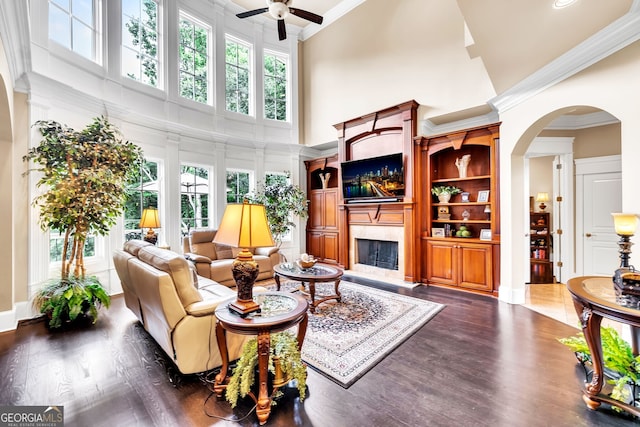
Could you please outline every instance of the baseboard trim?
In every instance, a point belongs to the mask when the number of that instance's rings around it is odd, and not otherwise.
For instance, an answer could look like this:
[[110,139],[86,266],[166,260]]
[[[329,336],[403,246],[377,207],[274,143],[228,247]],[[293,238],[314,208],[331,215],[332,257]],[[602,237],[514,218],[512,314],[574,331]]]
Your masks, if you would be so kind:
[[21,302],[15,304],[12,310],[0,312],[0,332],[3,332],[15,330],[17,328],[19,321],[31,318],[32,316],[29,302]]
[[526,301],[526,291],[525,287],[519,288],[514,288],[507,286],[499,286],[499,293],[498,298],[500,301],[512,304],[524,304]]

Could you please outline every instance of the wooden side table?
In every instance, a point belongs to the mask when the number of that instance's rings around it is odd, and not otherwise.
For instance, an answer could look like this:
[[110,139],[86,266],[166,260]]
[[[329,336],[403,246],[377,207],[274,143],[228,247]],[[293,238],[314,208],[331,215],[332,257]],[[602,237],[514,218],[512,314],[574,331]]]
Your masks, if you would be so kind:
[[[254,298],[261,306],[262,311],[258,313],[252,313],[244,318],[229,310],[228,305],[235,300],[235,297],[219,305],[215,312],[218,321],[216,325],[216,337],[222,360],[221,372],[215,377],[214,390],[218,398],[222,396],[229,379],[229,359],[226,338],[226,331],[246,335],[257,335],[258,349],[259,385],[258,398],[252,393],[249,394],[257,404],[256,412],[260,425],[265,424],[270,414],[272,397],[268,394],[267,380],[270,349],[270,334],[288,329],[293,326],[298,325],[298,332],[297,337],[299,350],[302,347],[307,328],[308,318],[307,310],[308,306],[307,300],[298,295],[282,292],[266,292],[254,294]],[[275,386],[273,391],[278,390]]]
[[590,409],[595,410],[604,402],[618,407],[636,416],[640,416],[640,408],[613,399],[601,393],[605,380],[603,365],[604,364],[601,337],[601,322],[604,317],[632,326],[632,348],[634,355],[638,354],[638,346],[640,331],[640,311],[617,304],[612,278],[608,277],[586,276],[569,279],[567,287],[572,296],[575,308],[581,323],[582,329],[591,354],[593,369],[592,381],[583,389],[583,400]]

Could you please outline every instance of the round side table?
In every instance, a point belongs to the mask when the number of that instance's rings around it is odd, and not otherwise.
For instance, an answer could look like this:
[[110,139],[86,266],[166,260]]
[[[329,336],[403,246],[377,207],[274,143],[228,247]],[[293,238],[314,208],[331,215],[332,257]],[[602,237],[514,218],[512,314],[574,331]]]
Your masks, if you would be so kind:
[[[250,393],[257,405],[256,412],[260,425],[265,424],[270,414],[272,397],[268,394],[267,380],[268,376],[268,366],[270,351],[270,334],[288,329],[293,326],[298,325],[298,332],[297,337],[299,350],[301,349],[306,332],[308,320],[307,310],[308,306],[307,300],[298,295],[282,292],[266,292],[254,294],[254,299],[261,307],[261,311],[252,313],[243,318],[229,309],[229,303],[233,302],[235,297],[219,305],[215,312],[218,321],[216,325],[216,337],[222,360],[221,372],[215,377],[214,390],[218,398],[222,396],[229,379],[229,359],[226,338],[226,331],[246,335],[257,335],[258,349],[259,389],[257,399],[254,394]],[[274,384],[274,391],[278,389]]]

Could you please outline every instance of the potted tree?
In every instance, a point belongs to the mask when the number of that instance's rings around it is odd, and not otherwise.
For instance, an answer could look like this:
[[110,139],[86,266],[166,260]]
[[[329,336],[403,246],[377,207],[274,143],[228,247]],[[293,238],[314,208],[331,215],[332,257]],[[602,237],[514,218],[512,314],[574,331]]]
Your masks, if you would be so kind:
[[42,173],[36,187],[46,187],[46,191],[34,199],[33,204],[40,208],[39,222],[43,231],[56,230],[64,234],[60,277],[53,280],[40,290],[33,300],[34,308],[50,317],[49,326],[54,328],[62,326],[66,321],[72,321],[82,314],[88,315],[94,323],[97,319],[98,309],[101,305],[109,306],[110,299],[96,277],[85,277],[84,247],[89,234],[106,235],[122,213],[125,201],[127,180],[142,158],[142,149],[127,141],[123,141],[119,132],[105,117],[99,117],[79,132],[54,121],[39,121],[35,123],[43,138],[38,146],[33,148],[23,157],[23,161],[33,161],[37,166],[32,169]]
[[282,179],[276,179],[269,183],[264,183],[260,184],[255,194],[249,197],[250,201],[253,203],[263,204],[266,209],[266,213],[272,235],[278,247],[282,245],[282,238],[290,232],[296,225],[293,220],[296,215],[302,219],[306,219],[308,215],[308,201],[305,193],[296,185],[290,183],[290,175],[287,171],[287,175],[281,175]]

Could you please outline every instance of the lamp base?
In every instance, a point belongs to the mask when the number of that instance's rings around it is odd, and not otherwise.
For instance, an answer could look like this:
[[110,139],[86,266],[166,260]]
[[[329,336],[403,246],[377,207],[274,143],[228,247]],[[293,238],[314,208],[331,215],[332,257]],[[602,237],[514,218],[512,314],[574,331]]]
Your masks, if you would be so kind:
[[150,228],[147,233],[143,238],[143,240],[152,244],[155,245],[157,244],[158,235],[156,234],[152,228]]
[[234,261],[232,268],[232,273],[236,283],[237,295],[237,299],[233,302],[229,304],[229,309],[237,313],[242,317],[256,311],[260,311],[260,306],[253,301],[253,287],[259,272],[258,264],[253,259],[252,255],[248,250],[243,250]]
[[640,273],[636,271],[633,267],[621,267],[615,271],[613,278],[614,288],[616,295],[616,302],[623,306],[636,309],[640,308]]
[[545,210],[547,206],[543,203],[542,202],[539,206],[540,212],[543,212]]

